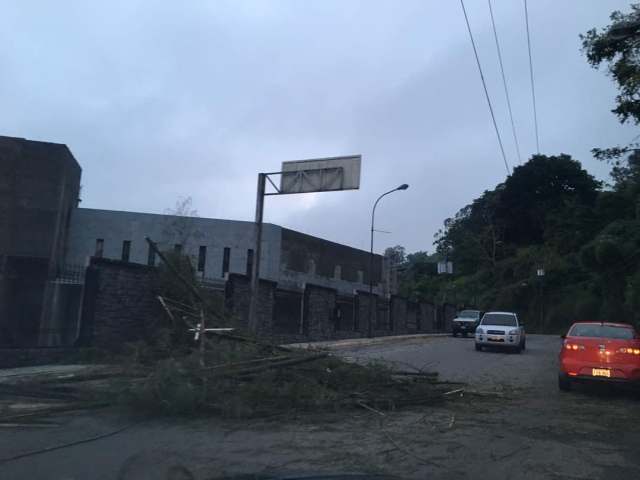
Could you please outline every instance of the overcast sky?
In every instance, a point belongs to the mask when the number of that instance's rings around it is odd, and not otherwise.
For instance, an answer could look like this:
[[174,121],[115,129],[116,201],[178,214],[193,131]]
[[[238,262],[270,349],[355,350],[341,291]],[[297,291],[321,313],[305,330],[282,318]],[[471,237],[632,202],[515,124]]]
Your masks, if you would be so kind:
[[[0,0],[0,134],[67,144],[83,168],[82,207],[162,213],[180,197],[191,196],[200,216],[249,220],[253,218],[257,172],[279,170],[281,161],[352,154],[363,154],[361,190],[268,198],[264,220],[368,250],[370,208],[377,195],[406,181],[411,189],[386,197],[378,207],[377,228],[392,232],[376,234],[376,251],[399,243],[409,251],[432,250],[433,234],[449,216],[483,192],[505,179],[505,172],[458,0],[380,1],[112,1],[108,2]],[[606,25],[612,9],[628,10],[628,0],[529,0],[529,8],[542,154],[573,154],[592,174],[605,179],[608,167],[591,158],[590,148],[628,142],[636,133],[633,127],[620,125],[610,110],[614,107],[615,87],[603,71],[591,70],[580,51],[579,32]],[[523,158],[535,151],[523,4],[520,0],[492,0]],[[517,164],[486,0],[465,0],[510,164]]]

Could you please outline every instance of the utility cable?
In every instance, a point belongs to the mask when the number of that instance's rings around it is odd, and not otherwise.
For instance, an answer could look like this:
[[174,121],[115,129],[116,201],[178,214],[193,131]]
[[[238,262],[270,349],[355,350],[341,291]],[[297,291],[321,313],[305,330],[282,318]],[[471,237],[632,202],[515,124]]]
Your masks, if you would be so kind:
[[498,37],[492,6],[491,0],[488,0],[488,3],[491,20],[497,52],[501,73],[504,89],[510,120],[513,137],[517,154],[518,162],[522,164],[522,160],[515,125],[511,104],[502,58],[500,45]]
[[528,13],[527,0],[524,0],[525,21],[526,27],[527,41],[529,62],[530,78],[532,97],[534,120],[535,133],[536,145],[537,153],[540,154],[539,137],[538,127],[537,112],[535,91],[535,87],[533,67],[531,48],[530,34]]
[[496,121],[493,109],[484,77],[481,66],[475,43],[470,26],[468,17],[464,3],[464,0],[460,0],[466,23],[469,35],[473,49],[480,76],[489,108],[493,124],[495,130],[505,166],[508,176],[510,173],[510,168],[507,160],[502,141]]

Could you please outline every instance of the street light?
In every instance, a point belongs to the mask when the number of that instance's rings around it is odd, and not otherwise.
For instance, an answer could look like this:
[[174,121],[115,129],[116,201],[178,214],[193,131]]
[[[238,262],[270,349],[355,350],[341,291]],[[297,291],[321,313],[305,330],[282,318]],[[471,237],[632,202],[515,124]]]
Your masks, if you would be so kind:
[[370,254],[369,277],[369,311],[368,334],[370,338],[373,336],[373,291],[373,271],[374,257],[373,248],[374,244],[375,210],[380,200],[385,196],[396,191],[408,190],[409,186],[408,184],[401,184],[401,185],[379,196],[375,202],[372,210],[370,240]]

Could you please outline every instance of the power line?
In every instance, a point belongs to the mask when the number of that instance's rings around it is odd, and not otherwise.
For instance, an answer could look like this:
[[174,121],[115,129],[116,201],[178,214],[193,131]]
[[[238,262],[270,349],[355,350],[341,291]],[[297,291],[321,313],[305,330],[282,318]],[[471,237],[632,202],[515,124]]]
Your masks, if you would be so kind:
[[535,132],[537,154],[541,153],[540,152],[539,139],[538,126],[537,113],[535,92],[535,88],[532,57],[528,12],[527,1],[528,0],[524,0],[524,5],[525,17],[527,40],[529,63],[530,77],[532,97],[534,120]]
[[507,83],[502,59],[501,50],[494,18],[491,0],[488,0],[488,3],[491,20],[497,52],[501,73],[504,89],[511,125],[511,127],[519,163],[522,163],[518,139],[517,136],[515,126]]
[[482,70],[474,39],[472,34],[468,17],[463,0],[460,0],[466,23],[469,35],[473,49],[480,76],[489,108],[493,124],[497,137],[503,159],[508,175],[510,174],[510,168],[507,160],[502,141],[496,121],[485,80]]

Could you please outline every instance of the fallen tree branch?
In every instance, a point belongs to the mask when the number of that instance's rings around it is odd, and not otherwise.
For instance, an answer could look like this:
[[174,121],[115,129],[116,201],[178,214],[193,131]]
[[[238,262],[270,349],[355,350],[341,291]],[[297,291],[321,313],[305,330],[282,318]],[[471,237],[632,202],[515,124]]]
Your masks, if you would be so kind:
[[363,402],[361,401],[357,401],[356,404],[363,408],[381,416],[383,417],[387,416],[384,413],[369,406]]
[[437,462],[423,458],[405,447],[403,447],[397,443],[385,429],[381,427],[381,431],[386,437],[394,446],[395,448],[404,453],[424,463],[424,464],[431,465],[439,467],[443,467],[443,465]]
[[266,365],[262,365],[233,372],[222,372],[220,376],[240,376],[249,375],[262,372],[268,370],[278,368],[288,367],[325,358],[329,356],[328,352],[327,353],[319,354],[307,356],[300,358],[293,359],[270,363]]
[[211,366],[204,369],[209,370],[216,370],[226,368],[232,368],[259,363],[271,362],[276,361],[287,360],[291,357],[283,355],[281,356],[275,356],[256,359],[246,361],[225,363]]
[[0,422],[12,421],[18,419],[45,415],[57,413],[65,413],[73,411],[107,407],[111,405],[109,402],[84,402],[82,403],[65,405],[54,407],[50,407],[33,410],[29,412],[12,414],[0,416]]
[[65,448],[95,441],[112,436],[113,436],[141,423],[142,422],[137,422],[126,425],[121,428],[102,434],[86,438],[71,442],[55,445],[36,450],[31,451],[0,459],[0,464],[3,464],[20,459]]

